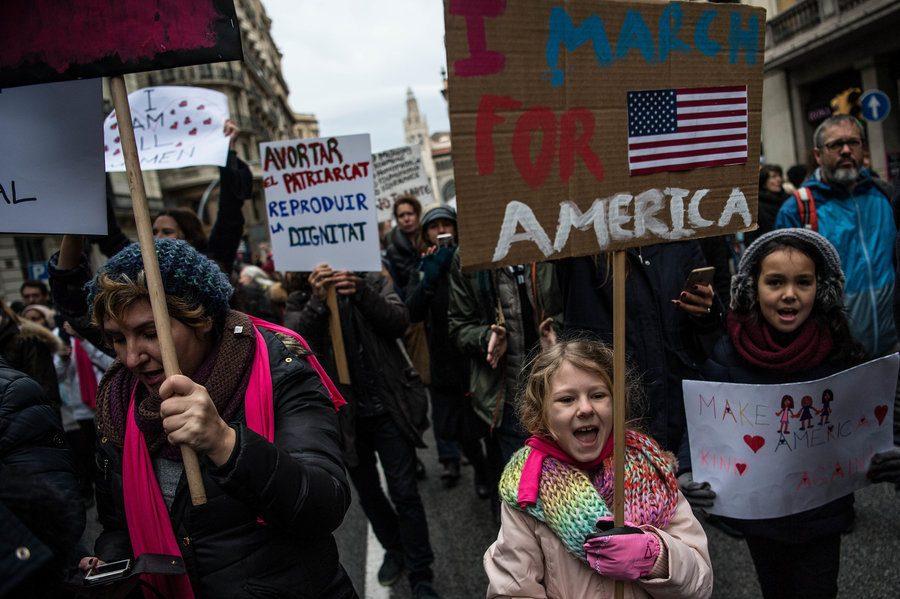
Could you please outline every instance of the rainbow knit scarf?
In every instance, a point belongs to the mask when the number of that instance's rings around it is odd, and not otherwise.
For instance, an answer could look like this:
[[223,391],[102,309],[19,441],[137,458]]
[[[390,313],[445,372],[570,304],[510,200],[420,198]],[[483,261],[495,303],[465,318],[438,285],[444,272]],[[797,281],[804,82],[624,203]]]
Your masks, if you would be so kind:
[[[586,472],[549,456],[545,457],[542,464],[537,502],[523,509],[518,500],[519,485],[525,463],[533,448],[523,447],[514,454],[506,465],[499,484],[500,498],[513,508],[525,512],[549,526],[570,552],[582,561],[587,561],[583,545],[587,537],[597,531],[596,523],[600,518],[611,516],[614,491],[614,473],[613,456],[608,457],[594,472]],[[662,529],[668,525],[676,509],[678,485],[675,476],[675,457],[670,453],[664,452],[652,438],[632,430],[626,430],[625,495],[625,520],[636,525],[651,525]]]

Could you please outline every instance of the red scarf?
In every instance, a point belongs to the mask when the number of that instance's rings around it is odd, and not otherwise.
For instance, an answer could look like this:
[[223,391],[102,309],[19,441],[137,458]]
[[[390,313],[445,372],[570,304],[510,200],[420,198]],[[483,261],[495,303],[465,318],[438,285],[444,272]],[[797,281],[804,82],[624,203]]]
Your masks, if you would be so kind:
[[[127,416],[122,468],[125,514],[134,556],[150,553],[181,556],[180,549],[174,535],[169,514],[158,483],[144,436],[135,419],[135,395],[133,390]],[[246,426],[272,443],[274,439],[274,416],[273,391],[267,345],[258,328],[265,328],[292,336],[308,349],[308,344],[294,332],[262,320],[250,317],[255,326],[256,348],[249,382],[244,402]],[[143,574],[142,578],[166,598],[193,599],[194,595],[188,575],[174,576]],[[313,355],[309,354],[306,358],[318,373],[330,395],[336,410],[345,403],[339,392]],[[145,598],[150,599],[156,596],[150,589],[144,589]]]
[[819,366],[831,352],[833,345],[831,334],[827,327],[821,325],[809,318],[799,327],[793,340],[784,347],[774,339],[774,332],[770,325],[762,319],[748,316],[738,316],[730,311],[727,317],[727,328],[734,347],[744,360],[758,368],[786,373],[801,371]]
[[524,443],[532,449],[524,464],[518,489],[517,500],[522,509],[536,503],[539,491],[540,476],[544,458],[550,456],[561,462],[574,466],[582,470],[591,471],[599,467],[607,457],[611,456],[613,449],[613,435],[611,431],[598,457],[590,462],[578,462],[563,450],[553,441],[542,437],[532,436]]
[[73,350],[81,400],[84,404],[92,410],[96,410],[96,401],[98,385],[93,364],[82,344],[77,338],[73,338]]

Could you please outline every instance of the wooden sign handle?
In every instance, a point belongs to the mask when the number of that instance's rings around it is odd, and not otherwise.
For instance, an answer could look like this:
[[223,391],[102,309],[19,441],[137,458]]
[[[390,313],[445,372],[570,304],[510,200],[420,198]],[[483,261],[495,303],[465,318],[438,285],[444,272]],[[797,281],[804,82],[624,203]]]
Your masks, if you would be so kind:
[[327,304],[329,311],[329,326],[333,352],[339,383],[350,385],[350,378],[342,332],[336,289],[333,285],[329,285],[327,289]]
[[[626,277],[626,251],[620,250],[613,253],[613,348],[614,352],[613,367],[613,424],[614,446],[614,499],[613,514],[615,526],[624,526],[625,421],[625,371],[626,339],[625,335],[626,323],[625,301]],[[624,583],[616,580],[614,589],[615,599],[624,599]]]
[[[125,82],[122,76],[109,77],[110,90],[116,115],[132,202],[135,221],[143,261],[145,276],[165,373],[166,377],[181,374],[176,355],[154,241],[151,223],[132,123]],[[181,444],[180,449],[193,505],[204,505],[207,500],[196,453],[189,446]]]

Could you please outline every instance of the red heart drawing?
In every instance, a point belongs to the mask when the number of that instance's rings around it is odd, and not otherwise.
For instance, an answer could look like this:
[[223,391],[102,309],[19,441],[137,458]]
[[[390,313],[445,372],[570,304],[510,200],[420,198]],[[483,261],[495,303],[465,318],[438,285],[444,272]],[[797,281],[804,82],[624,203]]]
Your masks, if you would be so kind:
[[179,103],[179,107],[183,107],[187,106],[187,102],[188,101],[184,100]]
[[115,122],[111,125],[110,129],[113,130],[117,129],[117,122]]
[[174,122],[170,127],[170,129],[177,129],[178,125],[178,122]]
[[210,118],[206,119],[203,122],[204,125],[209,125],[212,123],[212,119]]
[[113,153],[113,155],[117,155],[119,154],[121,150],[118,147]]
[[188,134],[191,135],[196,135],[197,131],[197,129],[196,128],[192,128],[194,129],[190,130]]
[[874,412],[879,425],[881,425],[887,413],[888,408],[887,405],[880,405],[875,407]]
[[205,105],[202,104],[196,107],[197,110],[201,110],[205,109]]
[[743,463],[736,463],[735,466],[740,475],[742,476],[747,468],[747,464]]
[[743,440],[754,453],[757,453],[759,449],[763,447],[765,443],[765,439],[761,436],[752,436],[748,434],[743,436]]
[[185,125],[191,123],[191,121],[190,117],[185,117],[184,122]]
[[114,140],[114,143],[119,143],[120,141],[120,137],[116,137]]
[[178,142],[176,145],[176,147],[180,147],[182,146],[182,142]]

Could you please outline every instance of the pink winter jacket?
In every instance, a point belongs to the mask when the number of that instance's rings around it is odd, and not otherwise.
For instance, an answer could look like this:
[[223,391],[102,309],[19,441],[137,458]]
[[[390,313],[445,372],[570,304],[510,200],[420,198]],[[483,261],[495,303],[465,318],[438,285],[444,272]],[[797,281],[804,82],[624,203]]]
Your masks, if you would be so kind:
[[[486,551],[483,561],[489,582],[486,598],[518,598],[579,599],[614,596],[614,581],[602,576],[572,555],[548,526],[530,516],[503,503],[501,507],[501,528],[497,539]],[[708,598],[712,595],[713,577],[705,532],[694,516],[688,503],[679,491],[678,505],[672,520],[667,528],[642,527],[656,532],[665,544],[668,561],[668,577],[646,579],[625,584],[625,598]]]

